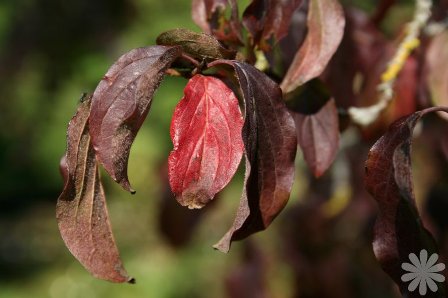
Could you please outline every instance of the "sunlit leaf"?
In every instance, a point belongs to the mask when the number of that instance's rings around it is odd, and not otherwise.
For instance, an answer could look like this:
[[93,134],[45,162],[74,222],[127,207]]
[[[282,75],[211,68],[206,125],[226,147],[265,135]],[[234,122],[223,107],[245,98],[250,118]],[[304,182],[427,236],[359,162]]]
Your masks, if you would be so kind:
[[152,46],[132,50],[119,58],[110,68],[95,90],[92,100],[91,116],[89,122],[93,146],[99,160],[111,177],[125,189],[132,192],[128,179],[127,168],[130,149],[136,135],[147,115],[151,105],[153,95],[160,83],[168,66],[181,54],[180,47]]
[[308,27],[308,32],[304,42],[297,53],[282,82],[281,87],[284,93],[289,93],[299,86],[321,74],[337,49],[342,39],[345,25],[345,20],[342,7],[337,0],[310,0],[307,23]]
[[184,96],[176,107],[171,124],[171,137],[173,141],[174,148],[169,157],[169,177],[171,188],[180,204],[193,208],[201,208],[216,195],[228,183],[235,173],[240,162],[243,151],[243,142],[241,136],[243,121],[236,96],[221,80],[210,76],[196,75],[190,79],[184,91]]
[[77,113],[70,122],[67,133],[67,153],[60,163],[66,186],[58,199],[56,208],[58,225],[62,237],[69,250],[90,273],[96,277],[114,282],[134,282],[133,278],[129,277],[121,262],[118,250],[113,237],[107,210],[104,192],[99,176],[97,163],[88,130],[88,122],[90,107],[90,99],[81,103]]

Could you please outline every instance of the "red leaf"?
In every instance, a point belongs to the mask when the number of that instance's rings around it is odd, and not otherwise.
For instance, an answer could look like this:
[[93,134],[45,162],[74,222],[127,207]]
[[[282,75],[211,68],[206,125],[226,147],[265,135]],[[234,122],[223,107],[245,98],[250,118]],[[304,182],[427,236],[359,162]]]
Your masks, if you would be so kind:
[[285,1],[277,0],[253,0],[243,13],[243,23],[251,34],[254,40],[254,43],[259,45],[264,51],[270,51],[275,44],[287,35],[289,26],[294,12],[302,3],[302,0],[289,0]]
[[152,46],[132,50],[122,56],[113,64],[97,87],[93,95],[92,101],[91,116],[89,122],[92,141],[98,159],[112,178],[126,190],[133,192],[128,181],[127,166],[130,149],[137,133],[149,111],[153,95],[164,75],[165,71],[180,54],[180,47]]
[[201,208],[226,186],[235,173],[240,162],[243,150],[241,135],[243,121],[236,96],[221,80],[208,76],[196,75],[190,79],[184,91],[185,95],[176,107],[171,124],[171,137],[173,141],[174,148],[169,157],[169,177],[171,188],[180,204],[192,208]]
[[224,252],[228,252],[232,241],[242,239],[256,232],[266,229],[286,204],[289,198],[294,176],[294,162],[297,146],[294,121],[288,111],[283,100],[281,91],[278,85],[263,73],[247,63],[222,60],[214,64],[227,64],[233,66],[241,89],[245,105],[245,120],[243,130],[243,137],[246,161],[246,171],[243,191],[239,207],[233,225],[226,234],[214,247]]
[[71,252],[88,271],[96,277],[114,282],[134,282],[133,278],[129,277],[123,266],[113,237],[108,215],[103,188],[99,176],[97,163],[88,130],[88,120],[90,108],[90,99],[81,104],[76,114],[70,122],[67,133],[67,153],[61,161],[61,169],[65,182],[65,188],[58,199],[56,208],[58,225],[62,237],[66,245]]
[[[374,228],[373,250],[382,267],[400,287],[404,297],[415,297],[408,292],[407,284],[401,281],[402,271],[401,264],[408,261],[410,253],[418,254],[422,249],[426,249],[430,254],[436,252],[436,245],[432,236],[424,227],[415,204],[413,189],[411,167],[411,150],[412,132],[419,119],[427,113],[435,111],[443,111],[448,112],[448,108],[430,108],[400,119],[392,124],[386,134],[381,137],[370,150],[366,164],[365,184],[367,189],[377,202],[379,207],[379,215]],[[445,297],[444,290],[439,288],[438,297]]]
[[344,31],[345,21],[342,7],[337,0],[310,0],[308,16],[308,32],[303,44],[297,53],[281,84],[281,87],[284,93],[289,93],[299,86],[321,74],[337,49],[342,39]]
[[316,177],[320,176],[326,171],[333,161],[339,148],[339,134],[338,115],[334,99],[330,99],[319,111],[313,114],[304,114],[292,112],[296,125],[298,142],[303,152],[305,160],[313,172]]

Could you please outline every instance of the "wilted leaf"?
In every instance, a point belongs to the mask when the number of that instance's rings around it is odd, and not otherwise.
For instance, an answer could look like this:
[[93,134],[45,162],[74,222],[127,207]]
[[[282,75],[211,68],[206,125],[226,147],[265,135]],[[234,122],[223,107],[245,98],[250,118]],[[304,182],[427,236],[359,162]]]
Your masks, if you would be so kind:
[[345,21],[342,7],[337,0],[310,0],[307,23],[308,27],[308,32],[304,42],[295,57],[290,67],[281,84],[281,87],[284,93],[289,93],[299,86],[321,74],[337,49],[342,39],[344,31]]
[[288,201],[294,177],[294,162],[297,145],[294,122],[284,103],[279,86],[263,73],[247,63],[235,61],[221,61],[220,64],[228,64],[234,67],[241,90],[245,105],[245,120],[243,130],[243,139],[245,148],[246,166],[246,171],[242,196],[235,220],[231,228],[221,240],[214,247],[224,252],[228,252],[232,241],[242,239],[256,232],[266,229],[275,217],[281,211]]
[[81,103],[77,113],[70,122],[67,133],[67,153],[60,163],[65,182],[64,190],[58,199],[56,210],[58,223],[62,238],[70,251],[89,272],[96,277],[114,282],[134,282],[133,278],[129,277],[122,264],[112,233],[107,210],[104,192],[99,176],[97,163],[88,130],[88,122],[90,107],[90,99]]
[[119,58],[110,68],[95,90],[92,100],[91,116],[89,121],[92,143],[96,152],[98,159],[107,171],[117,183],[121,184],[124,189],[133,192],[128,181],[127,166],[131,146],[137,133],[149,111],[153,95],[164,75],[165,71],[176,58],[181,54],[180,47],[153,46],[131,50]]
[[[192,0],[192,19],[205,33],[212,34],[221,41],[231,44],[238,45],[243,45],[243,39],[241,33],[241,24],[239,20],[238,7],[236,0]],[[226,10],[230,5],[230,17],[228,20],[226,16]]]
[[275,44],[287,35],[289,26],[294,12],[302,3],[302,0],[288,0],[284,1],[280,0],[253,0],[243,13],[243,23],[251,34],[255,44],[265,51],[270,51]]
[[[379,207],[379,214],[374,229],[373,250],[382,267],[399,286],[403,294],[407,297],[415,297],[407,290],[407,285],[400,280],[404,272],[401,267],[402,262],[408,262],[410,253],[419,254],[422,249],[426,249],[430,255],[436,251],[436,244],[430,233],[424,228],[415,204],[413,189],[411,167],[411,150],[412,132],[419,119],[427,113],[435,111],[443,111],[448,112],[448,108],[430,108],[400,119],[393,123],[385,135],[380,138],[370,150],[366,164],[365,184],[367,189],[377,202]],[[439,289],[436,297],[445,297],[445,290],[439,283]]]
[[293,116],[296,126],[298,142],[304,154],[304,159],[316,177],[321,176],[328,168],[335,159],[339,146],[339,132],[338,115],[334,99],[331,99],[315,113],[305,114],[303,113],[291,112]]
[[[428,87],[430,92],[432,101],[434,105],[448,105],[448,32],[445,31],[433,38],[426,52],[426,62],[425,69]],[[444,112],[439,114],[448,120],[448,117]]]
[[234,59],[236,54],[234,51],[228,50],[221,45],[219,41],[212,36],[204,33],[197,33],[187,29],[179,28],[177,29],[170,30],[159,35],[156,42],[160,45],[173,46],[181,46],[184,53],[188,54],[202,62],[203,59]]
[[228,183],[235,173],[240,162],[243,151],[243,144],[241,136],[243,121],[236,96],[221,80],[210,76],[196,75],[190,79],[184,91],[185,95],[176,107],[171,124],[171,137],[173,141],[174,148],[169,157],[169,177],[171,188],[180,204],[191,208],[201,208],[215,196]]

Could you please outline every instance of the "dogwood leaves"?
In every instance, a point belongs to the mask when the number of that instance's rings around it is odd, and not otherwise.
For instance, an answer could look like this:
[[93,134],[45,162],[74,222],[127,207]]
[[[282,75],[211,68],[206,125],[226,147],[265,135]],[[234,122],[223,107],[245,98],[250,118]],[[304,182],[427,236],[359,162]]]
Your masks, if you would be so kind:
[[233,225],[226,234],[214,247],[224,252],[228,252],[232,241],[242,239],[256,232],[263,230],[269,226],[272,221],[288,202],[294,176],[294,162],[297,144],[294,121],[288,111],[282,98],[282,94],[279,86],[263,73],[251,65],[241,62],[223,60],[216,64],[228,64],[234,68],[242,94],[245,106],[245,119],[242,133],[245,152],[245,174],[243,191],[239,207]]
[[181,47],[152,46],[148,47],[135,49],[121,56],[110,68],[97,87],[92,98],[91,116],[89,122],[93,146],[99,160],[111,177],[125,189],[131,192],[133,191],[128,180],[127,167],[130,149],[136,135],[148,113],[152,100],[153,95],[168,68],[181,53]]
[[221,80],[210,76],[196,75],[190,79],[184,91],[185,96],[181,99],[174,112],[171,125],[171,137],[173,141],[174,148],[169,157],[169,180],[172,190],[180,204],[192,208],[200,208],[213,198],[230,180],[237,170],[243,151],[243,144],[241,136],[243,121],[236,96]]
[[108,215],[103,187],[100,181],[97,163],[89,134],[88,122],[90,109],[90,99],[81,103],[77,112],[70,122],[67,133],[67,152],[61,163],[61,171],[64,177],[65,183],[64,189],[57,201],[57,219],[60,232],[65,243],[71,252],[87,270],[97,277],[114,282],[133,282],[133,278],[129,277],[123,266],[113,237]]
[[[389,130],[380,138],[370,150],[366,164],[365,184],[367,189],[378,203],[379,209],[379,215],[374,228],[373,250],[382,267],[400,287],[404,296],[413,296],[408,292],[407,285],[400,279],[403,272],[401,264],[407,261],[410,253],[418,253],[423,249],[427,250],[430,254],[435,252],[436,248],[434,240],[431,235],[424,227],[415,204],[413,189],[411,167],[411,143],[413,130],[419,119],[429,112],[440,111],[448,112],[448,108],[435,107],[420,111],[398,120],[390,126]],[[439,289],[440,297],[445,297],[444,290]]]

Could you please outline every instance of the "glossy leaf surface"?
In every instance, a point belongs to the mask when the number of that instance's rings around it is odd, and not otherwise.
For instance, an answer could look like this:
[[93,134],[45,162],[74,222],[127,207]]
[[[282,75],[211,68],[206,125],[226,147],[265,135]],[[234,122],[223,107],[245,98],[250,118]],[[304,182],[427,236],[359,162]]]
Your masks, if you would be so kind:
[[136,135],[147,115],[151,105],[153,95],[162,80],[166,70],[177,57],[181,55],[180,47],[153,46],[131,50],[119,58],[110,68],[95,90],[92,100],[91,116],[89,122],[92,141],[98,159],[114,180],[127,190],[133,192],[128,181],[127,167],[130,149]]
[[64,177],[65,185],[63,191],[58,199],[56,208],[58,225],[62,237],[69,250],[90,273],[96,277],[114,282],[134,282],[128,275],[121,262],[118,250],[113,237],[107,210],[104,192],[99,175],[97,163],[88,130],[88,122],[90,107],[90,99],[81,103],[77,113],[70,122],[67,133],[67,150],[66,155],[61,162],[61,171]]
[[196,75],[190,79],[184,91],[184,96],[176,107],[171,124],[171,137],[173,141],[174,148],[169,157],[169,179],[171,188],[180,204],[192,208],[201,208],[215,196],[230,180],[236,172],[243,153],[243,142],[241,136],[243,121],[236,96],[221,80],[210,76]]

